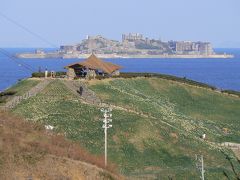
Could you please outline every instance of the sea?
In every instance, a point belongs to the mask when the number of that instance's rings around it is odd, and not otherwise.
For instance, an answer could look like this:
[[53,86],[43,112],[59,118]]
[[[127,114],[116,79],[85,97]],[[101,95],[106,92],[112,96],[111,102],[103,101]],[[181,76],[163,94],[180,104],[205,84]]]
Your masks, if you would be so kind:
[[[209,84],[214,86],[219,89],[240,91],[240,49],[234,49],[214,49],[218,53],[222,53],[233,54],[236,58],[226,59],[177,59],[179,58],[171,59],[147,59],[149,58],[143,59],[119,59],[107,59],[105,60],[123,66],[122,72],[143,72],[158,73],[172,75],[180,77],[185,77],[189,79]],[[17,59],[11,58],[11,54],[13,57],[16,53],[29,52],[34,52],[35,48],[1,48],[8,52],[7,55],[0,53],[0,92],[10,87],[15,84],[19,81],[26,78],[31,77],[31,70],[37,71],[41,70],[43,71],[47,68],[48,70],[61,71],[65,71],[64,67],[68,64],[84,60],[82,59]],[[53,49],[46,49],[47,52]]]

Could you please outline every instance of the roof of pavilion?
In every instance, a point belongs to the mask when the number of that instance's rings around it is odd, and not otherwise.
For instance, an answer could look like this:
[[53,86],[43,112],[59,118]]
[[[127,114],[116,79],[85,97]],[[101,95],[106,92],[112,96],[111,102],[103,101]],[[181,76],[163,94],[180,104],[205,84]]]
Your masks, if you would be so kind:
[[108,62],[102,61],[104,60],[97,58],[93,53],[89,58],[84,61],[71,64],[66,66],[65,68],[69,68],[73,67],[77,65],[82,66],[86,68],[97,70],[101,70],[106,73],[111,74],[113,72],[122,68],[121,66]]

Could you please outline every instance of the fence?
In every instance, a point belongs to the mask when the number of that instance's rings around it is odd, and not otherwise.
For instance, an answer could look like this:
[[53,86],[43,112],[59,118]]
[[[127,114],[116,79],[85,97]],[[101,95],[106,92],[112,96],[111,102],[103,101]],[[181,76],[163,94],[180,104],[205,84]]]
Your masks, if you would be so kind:
[[50,80],[44,80],[37,85],[24,94],[20,96],[16,96],[5,104],[5,106],[2,106],[3,111],[4,110],[11,109],[18,105],[22,100],[25,100],[31,97],[36,95],[38,93],[42,91],[50,82]]

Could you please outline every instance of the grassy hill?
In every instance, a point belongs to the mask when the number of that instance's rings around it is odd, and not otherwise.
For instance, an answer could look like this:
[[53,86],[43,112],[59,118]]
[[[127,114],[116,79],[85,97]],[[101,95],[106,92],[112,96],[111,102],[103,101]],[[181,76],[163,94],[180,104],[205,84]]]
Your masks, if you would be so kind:
[[[236,179],[240,172],[240,164],[232,151],[228,149],[221,147],[219,143],[228,142],[240,143],[240,125],[238,117],[240,117],[240,98],[224,95],[208,89],[199,88],[159,78],[134,78],[132,79],[120,79],[96,81],[90,82],[89,87],[101,98],[103,102],[114,105],[113,114],[113,127],[109,131],[109,160],[113,163],[118,165],[119,172],[129,177],[139,179],[198,179],[200,174],[196,169],[195,155],[200,154],[204,155],[207,179]],[[68,138],[79,143],[92,153],[98,155],[102,155],[104,151],[103,147],[104,141],[104,137],[101,120],[102,116],[97,106],[84,103],[75,95],[59,80],[54,80],[43,91],[36,96],[24,101],[14,108],[13,112],[30,120],[52,125],[54,126],[56,132],[65,132]],[[205,132],[207,136],[207,140],[203,141],[200,137]]]
[[18,83],[5,91],[6,92],[0,93],[0,106],[4,104],[5,102],[10,100],[12,97],[12,95],[19,96],[23,95],[25,92],[29,90],[33,87],[37,85],[40,81],[36,79],[25,79],[27,80],[23,80]]
[[62,135],[57,135],[45,130],[43,125],[36,123],[24,121],[23,119],[6,113],[0,112],[0,179],[4,180],[13,179],[44,179],[48,180],[61,179],[88,179],[111,180],[120,178],[99,167],[103,167],[102,158],[89,154],[87,151],[77,144],[65,139]]

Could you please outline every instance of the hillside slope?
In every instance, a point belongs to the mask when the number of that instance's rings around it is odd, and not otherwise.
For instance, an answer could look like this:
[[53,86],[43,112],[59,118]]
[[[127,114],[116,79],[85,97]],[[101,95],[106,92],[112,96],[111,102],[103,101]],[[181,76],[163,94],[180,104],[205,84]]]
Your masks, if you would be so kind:
[[0,179],[4,180],[13,179],[37,179],[52,180],[57,179],[71,179],[75,180],[94,179],[104,180],[111,179],[120,179],[116,176],[111,174],[104,170],[91,164],[97,164],[102,163],[102,160],[98,157],[90,155],[78,145],[69,141],[66,141],[63,136],[57,135],[59,136],[54,135],[50,132],[46,132],[41,124],[31,123],[6,113],[0,112]]
[[[157,78],[136,78],[134,79],[120,79],[101,81],[94,81],[90,82],[89,87],[101,98],[103,102],[111,104],[113,108],[113,127],[109,131],[109,160],[118,165],[120,172],[132,179],[195,179],[200,175],[196,168],[195,154],[204,155],[207,179],[236,179],[240,172],[240,165],[235,155],[230,149],[220,146],[224,142],[229,142],[240,143],[240,125],[238,117],[240,117],[240,99],[235,97],[227,96],[214,91],[208,90]],[[52,125],[55,127],[55,132],[62,132],[66,133],[67,137],[78,142],[92,153],[99,155],[103,154],[104,150],[103,146],[104,142],[101,118],[100,108],[90,104],[83,103],[77,95],[72,93],[60,80],[55,80],[48,85],[43,91],[36,96],[22,102],[12,111],[30,120]],[[206,132],[207,138],[205,141],[199,137]]]

